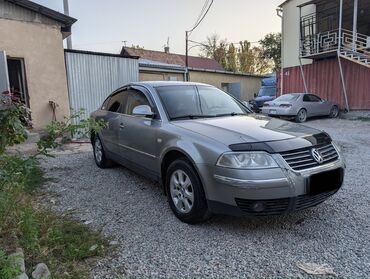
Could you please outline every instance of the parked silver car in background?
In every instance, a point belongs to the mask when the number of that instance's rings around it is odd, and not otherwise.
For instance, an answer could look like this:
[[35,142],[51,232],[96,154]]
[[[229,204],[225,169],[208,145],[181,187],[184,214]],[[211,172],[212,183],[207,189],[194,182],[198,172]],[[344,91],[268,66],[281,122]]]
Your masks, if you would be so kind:
[[294,117],[296,121],[301,123],[306,121],[308,117],[323,116],[328,116],[334,118],[338,117],[339,113],[339,109],[338,105],[323,99],[313,94],[297,93],[293,93],[289,94],[286,94],[279,97],[272,101],[266,102],[262,108],[262,113],[271,116],[290,117]]
[[168,198],[169,204],[175,215],[184,222],[193,223],[204,221],[213,213],[240,215],[264,215],[281,214],[314,206],[322,202],[339,190],[342,184],[345,165],[340,151],[329,135],[319,130],[253,113],[240,102],[228,94],[212,86],[196,83],[174,82],[137,82],[120,88],[111,94],[97,111],[91,114],[93,118],[107,121],[109,126],[91,137],[96,164],[101,168],[110,167],[114,161],[160,182]]

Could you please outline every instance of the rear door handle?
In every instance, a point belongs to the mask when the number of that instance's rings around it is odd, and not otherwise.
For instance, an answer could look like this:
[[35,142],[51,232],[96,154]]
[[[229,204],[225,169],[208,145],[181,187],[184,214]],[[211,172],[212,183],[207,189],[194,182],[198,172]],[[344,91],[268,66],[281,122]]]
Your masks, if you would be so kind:
[[119,124],[120,129],[126,128],[124,127],[126,126],[122,123]]

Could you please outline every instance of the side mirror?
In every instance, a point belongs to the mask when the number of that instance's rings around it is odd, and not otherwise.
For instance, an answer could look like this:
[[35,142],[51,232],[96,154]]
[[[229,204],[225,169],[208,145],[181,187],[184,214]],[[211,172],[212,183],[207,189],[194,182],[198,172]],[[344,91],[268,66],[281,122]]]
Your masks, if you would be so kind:
[[135,116],[139,116],[143,117],[152,118],[154,117],[154,113],[151,109],[150,106],[146,105],[140,105],[135,107],[134,107],[133,111],[133,115]]
[[257,93],[254,93],[254,94],[255,99],[258,95]]

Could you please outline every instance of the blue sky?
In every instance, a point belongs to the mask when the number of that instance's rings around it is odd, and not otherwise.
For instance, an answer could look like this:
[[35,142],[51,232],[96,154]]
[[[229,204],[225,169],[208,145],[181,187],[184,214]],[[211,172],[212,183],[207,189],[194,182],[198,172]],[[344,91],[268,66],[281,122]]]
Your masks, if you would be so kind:
[[[169,36],[170,39],[170,51],[176,53],[183,53],[185,48],[185,30],[192,28],[200,12],[205,0],[90,0],[70,0],[70,14],[79,20],[73,27],[73,44],[74,48],[98,51],[113,52],[119,52],[124,40],[128,46],[139,45],[149,49],[162,50]],[[276,14],[276,8],[283,0],[214,0],[214,4],[204,21],[191,35],[191,39],[195,41],[204,41],[209,34],[217,33],[221,38],[225,38],[230,42],[237,42],[241,40],[257,41],[267,33],[281,31],[281,20]],[[33,1],[59,11],[63,12],[63,0],[33,0]],[[200,49],[194,48],[191,53],[196,55]]]

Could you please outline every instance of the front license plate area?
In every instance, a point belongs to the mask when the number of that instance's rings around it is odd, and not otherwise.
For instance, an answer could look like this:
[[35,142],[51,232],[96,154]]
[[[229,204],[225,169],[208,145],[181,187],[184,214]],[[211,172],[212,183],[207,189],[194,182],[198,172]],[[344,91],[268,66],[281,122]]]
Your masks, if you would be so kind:
[[336,190],[337,190],[341,187],[343,180],[343,169],[339,168],[341,169],[337,169],[315,174],[309,177],[307,181],[307,193],[310,195],[315,195]]

